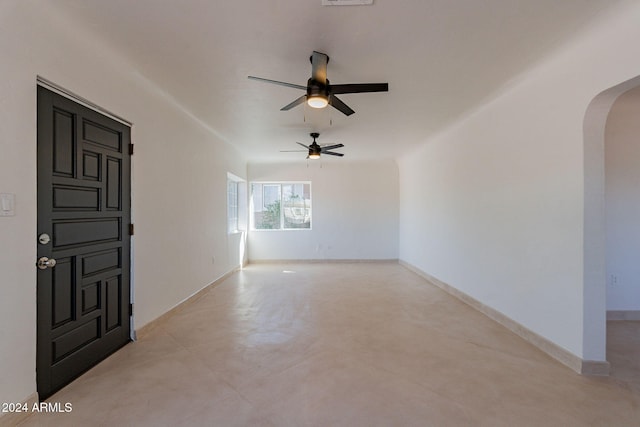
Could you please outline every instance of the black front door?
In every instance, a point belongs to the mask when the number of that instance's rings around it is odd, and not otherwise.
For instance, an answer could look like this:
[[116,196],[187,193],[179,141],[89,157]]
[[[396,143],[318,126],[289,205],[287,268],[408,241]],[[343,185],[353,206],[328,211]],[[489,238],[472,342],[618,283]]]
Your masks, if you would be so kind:
[[130,341],[130,237],[128,232],[130,223],[130,128],[118,122],[44,88],[38,87],[37,144],[37,258],[37,387],[40,399],[44,399]]

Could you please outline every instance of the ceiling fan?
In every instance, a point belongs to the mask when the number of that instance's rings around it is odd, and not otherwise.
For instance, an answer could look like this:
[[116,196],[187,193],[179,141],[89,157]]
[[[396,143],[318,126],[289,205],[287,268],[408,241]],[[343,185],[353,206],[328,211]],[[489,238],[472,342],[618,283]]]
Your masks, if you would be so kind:
[[312,66],[312,75],[305,86],[273,80],[252,76],[248,76],[249,79],[305,90],[307,93],[303,95],[281,109],[281,111],[289,110],[296,106],[305,102],[310,106],[314,108],[323,108],[330,105],[348,116],[356,112],[334,95],[339,94],[370,92],[384,92],[388,91],[388,83],[376,83],[344,84],[332,85],[327,78],[327,65],[329,61],[329,57],[323,53],[314,51],[310,59]]
[[[309,134],[313,138],[313,142],[308,146],[299,142],[295,142],[308,150],[308,159],[319,159],[322,153],[324,154],[341,157],[345,154],[329,151],[334,149],[344,147],[344,144],[337,144],[325,146],[318,145],[315,139],[319,137],[319,133],[314,132]],[[285,150],[284,152],[298,152],[303,150]]]

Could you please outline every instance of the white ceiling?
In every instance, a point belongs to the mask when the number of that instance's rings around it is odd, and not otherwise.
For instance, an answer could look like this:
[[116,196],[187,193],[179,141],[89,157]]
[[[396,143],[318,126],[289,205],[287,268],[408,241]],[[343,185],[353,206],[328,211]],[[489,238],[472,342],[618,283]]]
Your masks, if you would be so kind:
[[[63,12],[119,50],[142,74],[222,138],[244,151],[251,161],[304,160],[305,153],[279,153],[299,147],[294,142],[311,143],[309,132],[320,131],[319,144],[345,143],[345,159],[370,159],[396,157],[482,103],[505,83],[573,35],[600,14],[623,0],[375,0],[372,6],[322,6],[320,0],[54,0]],[[305,85],[311,71],[309,57],[314,49],[329,54],[328,77],[333,84],[350,83],[389,82],[389,93],[350,94],[339,97],[357,112],[348,118],[334,109],[314,110],[303,105],[285,113],[279,109],[304,93],[295,89],[248,80],[248,75]],[[331,157],[326,161],[342,161]]]

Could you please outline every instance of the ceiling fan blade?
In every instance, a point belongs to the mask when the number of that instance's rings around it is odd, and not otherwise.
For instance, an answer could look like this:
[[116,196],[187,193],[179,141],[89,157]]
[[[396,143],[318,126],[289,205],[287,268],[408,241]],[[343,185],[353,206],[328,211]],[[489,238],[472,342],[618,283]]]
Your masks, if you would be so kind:
[[306,152],[309,150],[280,150],[280,152]]
[[323,151],[322,154],[337,156],[341,157],[345,155],[343,153],[339,153],[328,151]]
[[346,84],[330,85],[330,93],[335,94],[357,93],[370,92],[388,92],[388,83],[364,83],[362,84]]
[[295,84],[272,80],[253,76],[248,76],[249,79],[265,82],[293,88],[305,90],[306,92],[306,86],[299,85]]
[[335,96],[332,93],[329,98],[329,104],[343,113],[348,116],[354,113],[356,112],[349,107],[343,102]]
[[294,107],[305,102],[307,97],[307,95],[302,95],[302,96],[298,98],[289,104],[281,108],[281,111],[285,111],[289,110]]
[[306,149],[307,149],[308,151],[309,147],[301,143],[297,142],[296,142],[297,144],[302,146]]
[[326,84],[327,76],[327,64],[329,59],[327,55],[320,52],[314,51],[311,58],[312,66],[312,78],[322,84]]
[[331,145],[327,146],[323,146],[321,147],[321,151],[324,152],[328,150],[337,149],[335,148],[340,148],[344,147],[344,145],[340,143],[340,144]]

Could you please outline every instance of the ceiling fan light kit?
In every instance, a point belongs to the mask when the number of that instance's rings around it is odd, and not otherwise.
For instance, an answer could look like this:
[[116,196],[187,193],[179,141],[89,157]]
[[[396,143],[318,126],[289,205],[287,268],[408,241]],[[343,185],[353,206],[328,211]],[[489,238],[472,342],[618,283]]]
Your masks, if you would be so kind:
[[319,109],[324,108],[329,104],[327,97],[320,95],[311,95],[313,96],[308,96],[307,101],[307,103],[310,107]]

